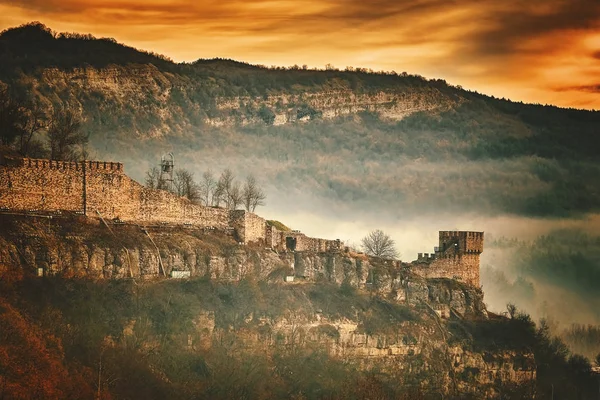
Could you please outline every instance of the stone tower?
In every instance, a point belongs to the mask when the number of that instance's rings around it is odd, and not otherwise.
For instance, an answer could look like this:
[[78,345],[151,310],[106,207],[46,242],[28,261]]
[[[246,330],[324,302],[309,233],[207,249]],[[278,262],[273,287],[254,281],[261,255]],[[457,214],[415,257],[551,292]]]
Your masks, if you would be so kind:
[[480,286],[480,255],[483,251],[484,237],[484,232],[458,231],[439,231],[439,246],[435,252],[435,261],[432,263],[435,271],[437,269],[442,270],[445,277],[456,279],[470,284],[476,287]]
[[441,257],[446,257],[458,255],[462,256],[469,254],[479,256],[483,251],[484,232],[454,231],[439,231],[439,246],[436,252],[436,256]]
[[480,255],[483,251],[484,236],[484,232],[456,231],[439,231],[439,246],[435,248],[435,253],[430,255],[419,253],[419,258],[413,264],[413,270],[418,274],[427,278],[445,278],[454,279],[476,287],[480,287]]

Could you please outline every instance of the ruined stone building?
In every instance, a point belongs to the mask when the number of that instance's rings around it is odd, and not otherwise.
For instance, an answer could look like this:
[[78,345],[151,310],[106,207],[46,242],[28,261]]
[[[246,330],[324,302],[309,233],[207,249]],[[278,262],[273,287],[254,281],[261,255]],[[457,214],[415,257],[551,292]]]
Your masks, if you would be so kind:
[[483,251],[484,232],[457,231],[439,231],[439,246],[434,248],[434,253],[428,254],[419,253],[417,260],[412,263],[412,267],[416,273],[427,278],[450,278],[462,281],[476,287],[480,286],[480,255]]

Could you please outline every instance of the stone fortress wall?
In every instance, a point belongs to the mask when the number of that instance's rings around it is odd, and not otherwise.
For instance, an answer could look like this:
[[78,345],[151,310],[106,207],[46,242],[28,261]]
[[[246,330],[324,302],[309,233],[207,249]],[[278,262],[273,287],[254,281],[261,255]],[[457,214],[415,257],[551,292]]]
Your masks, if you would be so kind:
[[469,284],[476,287],[480,287],[480,255],[483,251],[484,236],[484,232],[456,231],[439,231],[439,246],[434,248],[434,253],[428,254],[419,253],[417,259],[411,265],[415,273],[427,278],[452,278]]
[[0,206],[11,210],[22,211],[72,212],[93,217],[101,216],[106,219],[117,219],[129,222],[146,223],[162,223],[191,224],[202,227],[210,226],[224,229],[229,226],[229,214],[226,210],[200,206],[167,191],[146,188],[124,174],[124,169],[122,163],[91,161],[71,162],[4,157],[0,161]]
[[[298,232],[284,232],[268,225],[265,219],[253,213],[242,210],[230,211],[222,208],[208,207],[193,203],[168,191],[147,188],[127,176],[121,163],[97,161],[72,162],[4,156],[0,154],[0,209],[16,211],[66,212],[142,224],[179,224],[235,231],[236,238],[243,243],[263,243],[269,247],[280,250],[315,251],[337,251],[342,249],[341,241],[311,238]],[[288,235],[298,239],[293,249],[286,246]]]
[[[156,224],[176,224],[224,230],[233,230],[236,238],[245,244],[256,243],[278,251],[338,252],[344,250],[344,244],[339,240],[330,240],[309,237],[298,231],[282,231],[268,224],[265,219],[253,213],[242,210],[229,211],[225,209],[198,205],[167,191],[147,188],[127,176],[121,163],[97,161],[70,162],[5,156],[0,153],[0,209],[21,212],[68,212],[143,225]],[[450,278],[459,280],[474,286],[479,287],[479,258],[483,248],[483,232],[439,231],[439,245],[432,254],[420,254],[417,260],[410,264],[414,272],[426,278]]]

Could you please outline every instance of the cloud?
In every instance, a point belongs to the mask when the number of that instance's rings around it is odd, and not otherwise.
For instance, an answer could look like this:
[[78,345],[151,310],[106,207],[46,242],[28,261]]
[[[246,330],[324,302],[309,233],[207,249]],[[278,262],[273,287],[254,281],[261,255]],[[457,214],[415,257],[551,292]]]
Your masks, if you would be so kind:
[[[600,3],[594,0],[535,0],[525,3],[513,0],[503,2],[488,15],[480,33],[474,37],[474,51],[481,55],[509,55],[521,53],[546,54],[566,46],[576,34],[588,31],[597,31],[600,26]],[[557,33],[562,34],[562,40],[550,41],[542,40],[546,38],[554,38]]]
[[558,87],[554,89],[555,91],[560,92],[573,92],[571,91],[578,92],[599,93],[600,93],[600,84],[593,84],[591,85],[572,86],[562,87]]

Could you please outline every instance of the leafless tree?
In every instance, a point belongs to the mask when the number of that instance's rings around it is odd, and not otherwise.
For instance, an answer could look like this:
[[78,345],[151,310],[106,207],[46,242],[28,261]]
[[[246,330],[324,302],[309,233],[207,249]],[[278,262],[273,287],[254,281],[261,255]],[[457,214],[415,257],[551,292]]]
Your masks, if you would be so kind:
[[371,232],[361,240],[363,250],[368,255],[386,258],[397,258],[399,254],[395,247],[395,241],[391,237],[380,230],[375,230]]
[[44,113],[38,104],[31,104],[28,106],[23,107],[23,114],[18,132],[19,140],[19,152],[24,156],[30,155],[30,153],[34,153],[36,156],[40,156],[40,151],[43,144],[34,139],[35,135],[46,127],[44,120]]
[[251,174],[247,178],[243,188],[243,200],[246,211],[254,212],[257,206],[264,206],[265,202],[266,196],[262,190],[258,185],[255,178]]
[[8,86],[0,84],[0,144],[11,145],[24,156],[47,157],[47,150],[43,142],[35,138],[36,134],[40,132],[46,127],[45,120],[45,115],[39,104],[32,101],[21,100],[11,92]]
[[221,179],[219,179],[216,183],[215,188],[212,195],[212,205],[218,207],[220,207],[221,202],[224,200],[225,192],[225,187],[224,189],[223,183]]
[[159,168],[155,167],[149,169],[146,173],[145,182],[146,187],[153,189],[159,189],[166,190],[167,186],[165,180],[161,178],[161,174]]
[[177,169],[175,172],[174,186],[176,194],[180,196],[185,197],[191,201],[196,202],[200,201],[200,193],[198,184],[194,181],[194,177],[193,173],[185,169]]
[[515,304],[509,303],[506,306],[508,315],[509,315],[511,319],[514,319],[517,314],[517,308]]
[[229,189],[227,196],[228,198],[227,205],[230,210],[235,210],[239,206],[243,204],[243,192],[240,186],[239,182],[234,181]]
[[[50,145],[51,159],[58,160],[69,160],[74,161],[79,159],[83,153],[83,148],[88,141],[88,137],[80,132],[81,124],[81,119],[71,109],[57,109],[53,114],[48,129],[48,137]],[[81,149],[77,149],[77,146],[81,146]]]
[[35,134],[42,130],[45,126],[44,121],[44,114],[38,104],[28,101],[22,100],[12,94],[9,87],[0,85],[0,144],[9,145],[15,145],[16,149],[23,155],[28,155],[30,147],[37,149],[43,146],[39,142],[32,144],[32,140]]
[[230,194],[234,180],[234,175],[230,169],[225,169],[221,174],[217,183],[215,193],[215,200],[214,205],[219,206],[221,202],[225,203],[226,208],[231,209],[230,201],[231,203]]
[[199,185],[200,198],[202,202],[206,207],[212,204],[216,185],[216,181],[213,174],[210,169],[203,173],[201,181]]
[[7,145],[12,145],[15,140],[19,135],[19,127],[22,121],[22,110],[20,105],[11,94],[9,88],[6,86],[0,86],[0,144]]

